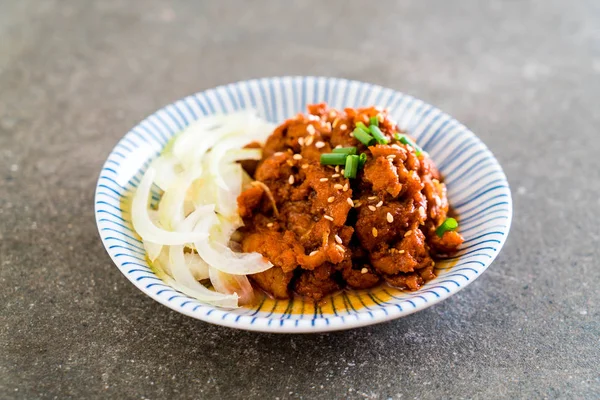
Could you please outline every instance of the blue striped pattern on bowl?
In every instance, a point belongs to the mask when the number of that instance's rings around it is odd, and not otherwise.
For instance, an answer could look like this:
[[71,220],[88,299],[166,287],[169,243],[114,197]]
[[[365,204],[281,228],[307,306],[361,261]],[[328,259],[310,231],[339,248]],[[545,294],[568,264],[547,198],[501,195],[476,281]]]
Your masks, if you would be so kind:
[[[116,145],[102,169],[96,189],[95,212],[99,233],[109,255],[124,275],[137,287],[155,300],[185,315],[216,324],[250,330],[280,332],[313,332],[346,329],[376,323],[410,314],[443,300],[472,282],[491,264],[503,245],[509,230],[512,214],[511,194],[505,175],[493,155],[477,137],[459,122],[436,108],[410,96],[376,85],[343,79],[316,77],[279,77],[244,81],[219,87],[184,98],[159,110],[138,124]],[[391,116],[398,121],[399,126],[417,138],[418,142],[434,159],[445,179],[451,204],[459,215],[460,231],[466,240],[457,254],[436,264],[437,277],[417,292],[405,292],[389,287],[339,294],[316,306],[297,301],[276,301],[266,298],[255,307],[227,310],[203,304],[173,289],[155,276],[146,261],[143,246],[131,226],[130,215],[123,201],[133,194],[151,160],[156,157],[171,137],[202,116],[252,107],[268,120],[277,123],[306,110],[306,105],[323,101],[336,108],[376,105],[389,108]]]

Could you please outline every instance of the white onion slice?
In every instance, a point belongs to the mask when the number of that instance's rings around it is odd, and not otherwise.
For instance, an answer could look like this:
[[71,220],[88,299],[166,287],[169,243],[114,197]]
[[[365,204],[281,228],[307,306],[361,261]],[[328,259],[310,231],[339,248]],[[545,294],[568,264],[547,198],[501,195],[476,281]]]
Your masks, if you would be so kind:
[[199,300],[211,304],[230,308],[234,308],[238,306],[238,296],[235,294],[224,294],[212,291],[198,282],[188,268],[186,264],[183,250],[183,246],[178,245],[170,246],[169,257],[172,275],[176,284],[175,288],[182,292]]
[[194,253],[184,253],[184,256],[187,268],[188,268],[196,280],[201,281],[209,278],[209,266],[198,254]]
[[[209,238],[203,240],[195,241],[194,244],[199,254],[210,266],[215,268],[222,272],[228,273],[234,275],[244,275],[253,274],[264,271],[272,267],[272,263],[268,262],[260,253],[235,253],[228,247]],[[209,214],[201,218],[194,230],[203,233],[209,233],[213,227],[219,220],[215,214]]]
[[152,221],[148,213],[148,202],[151,187],[156,171],[151,165],[146,172],[133,198],[131,213],[133,226],[137,233],[143,239],[157,244],[168,245],[182,245],[186,243],[192,243],[207,238],[207,233],[193,231],[188,233],[174,232],[168,231],[157,226]]
[[240,305],[248,304],[252,304],[254,300],[254,291],[247,277],[242,275],[233,275],[222,272],[215,268],[209,267],[209,273],[210,279],[213,286],[218,292],[225,294],[235,294],[240,297],[238,301]]
[[156,171],[154,182],[158,187],[164,191],[166,191],[177,179],[178,174],[182,172],[182,169],[177,160],[172,154],[167,153],[160,156],[152,162],[152,166]]

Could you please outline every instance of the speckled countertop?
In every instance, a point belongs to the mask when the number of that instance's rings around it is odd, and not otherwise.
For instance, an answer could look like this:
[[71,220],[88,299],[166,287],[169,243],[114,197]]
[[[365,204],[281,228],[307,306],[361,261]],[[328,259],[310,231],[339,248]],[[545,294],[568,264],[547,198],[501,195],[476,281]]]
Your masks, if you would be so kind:
[[[0,10],[0,399],[186,398],[229,399],[434,398],[600,398],[600,269],[598,265],[600,236],[600,7],[598,1],[433,1],[429,2],[361,1],[117,1],[2,0]],[[400,320],[355,330],[322,335],[282,336],[235,331],[193,320],[156,303],[134,288],[112,264],[98,237],[93,216],[93,192],[100,167],[116,141],[138,121],[161,106],[190,93],[245,78],[289,74],[338,76],[372,82],[407,92],[436,105],[465,123],[489,146],[503,166],[512,187],[515,207],[512,231],[500,256],[477,281],[445,302]]]

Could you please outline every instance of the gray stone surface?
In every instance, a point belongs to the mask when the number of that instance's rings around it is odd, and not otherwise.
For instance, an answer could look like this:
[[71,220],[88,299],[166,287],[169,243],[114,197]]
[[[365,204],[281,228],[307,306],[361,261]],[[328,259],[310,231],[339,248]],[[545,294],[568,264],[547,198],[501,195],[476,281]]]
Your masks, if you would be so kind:
[[[600,4],[596,1],[429,1],[425,2],[363,1],[117,1],[1,0],[0,13],[0,399],[73,398],[223,398],[314,398],[598,398],[600,394],[599,221],[600,195]],[[246,78],[289,74],[309,74],[353,78],[392,87],[433,103],[465,123],[485,141],[502,164],[512,186],[515,209],[513,227],[506,246],[491,268],[469,287],[443,303],[400,320],[346,332],[307,336],[258,334],[217,327],[178,314],[154,302],[132,286],[113,265],[100,243],[93,216],[93,192],[100,167],[116,141],[136,122],[166,103],[199,90]]]

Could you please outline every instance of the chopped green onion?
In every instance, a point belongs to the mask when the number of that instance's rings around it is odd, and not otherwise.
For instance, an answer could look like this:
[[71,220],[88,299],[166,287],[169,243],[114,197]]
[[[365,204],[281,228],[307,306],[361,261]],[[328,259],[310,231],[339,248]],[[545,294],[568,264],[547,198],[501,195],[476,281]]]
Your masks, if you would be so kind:
[[347,154],[339,153],[325,153],[320,155],[320,163],[324,165],[343,165],[347,162],[346,161]]
[[359,156],[357,155],[349,155],[346,159],[344,171],[344,177],[347,178],[355,178],[357,173],[359,162]]
[[355,155],[357,151],[357,148],[355,147],[344,147],[340,148],[335,148],[331,151],[334,153],[337,153],[349,155]]
[[372,116],[374,117],[371,117],[369,121],[370,125],[374,125],[378,127],[379,125],[379,120],[377,116]]
[[402,143],[406,145],[408,145],[414,148],[417,156],[421,155],[423,151],[418,145],[411,140],[406,136],[406,135],[397,133],[393,136]]
[[367,160],[367,156],[366,153],[361,153],[359,157],[359,166],[358,164],[359,169],[362,169]]
[[362,122],[358,122],[355,124],[357,128],[363,129],[365,132],[369,132],[369,128]]
[[370,131],[371,133],[379,144],[387,144],[388,140],[379,128],[379,127],[375,125],[371,125],[370,127]]
[[362,143],[366,145],[366,146],[370,146],[377,142],[376,141],[369,133],[362,129],[358,127],[353,131],[353,133],[354,137]]
[[458,222],[453,218],[448,218],[436,229],[436,233],[440,238],[443,237],[444,233],[448,231],[453,231],[457,229],[458,227]]

